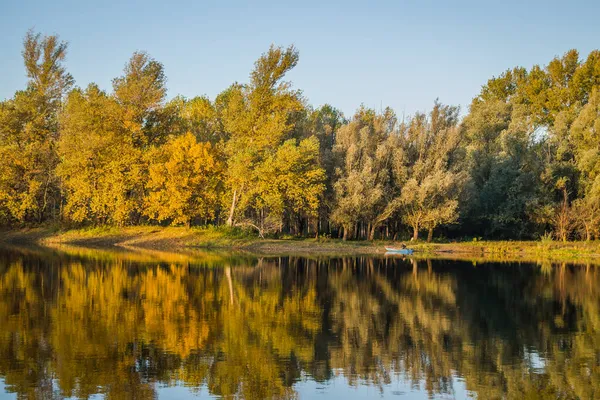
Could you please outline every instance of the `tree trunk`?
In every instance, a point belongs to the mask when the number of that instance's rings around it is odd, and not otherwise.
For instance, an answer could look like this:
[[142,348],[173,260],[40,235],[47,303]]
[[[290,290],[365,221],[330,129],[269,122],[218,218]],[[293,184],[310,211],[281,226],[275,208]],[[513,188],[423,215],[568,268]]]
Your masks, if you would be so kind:
[[589,225],[590,224],[585,223],[586,237],[586,241],[588,241],[588,243],[591,239],[591,231]]
[[372,224],[371,226],[370,224],[369,238],[367,238],[371,241],[373,241],[375,236],[376,230],[376,224]]
[[346,241],[347,240],[347,236],[348,230],[346,226],[344,226],[342,227],[343,233],[343,241]]
[[429,244],[432,240],[433,236],[433,228],[429,228],[428,233],[427,241]]
[[41,223],[43,219],[43,216],[45,212],[47,205],[47,196],[49,185],[49,177],[45,184],[44,192],[43,197],[43,202],[41,210],[39,212],[38,219],[38,223]]
[[227,226],[233,226],[233,218],[235,210],[237,198],[237,191],[235,190],[234,189],[232,202],[231,206],[228,219],[227,220]]
[[418,240],[419,229],[418,225],[414,225],[413,228],[413,240],[416,241]]

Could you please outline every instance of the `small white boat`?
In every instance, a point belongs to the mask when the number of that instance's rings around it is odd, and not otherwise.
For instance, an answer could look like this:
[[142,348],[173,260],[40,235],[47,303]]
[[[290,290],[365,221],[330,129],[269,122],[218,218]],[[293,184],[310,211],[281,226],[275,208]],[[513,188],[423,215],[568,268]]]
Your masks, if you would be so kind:
[[406,255],[410,255],[414,253],[414,251],[413,249],[405,248],[398,248],[388,247],[386,246],[385,248],[388,253],[399,254]]

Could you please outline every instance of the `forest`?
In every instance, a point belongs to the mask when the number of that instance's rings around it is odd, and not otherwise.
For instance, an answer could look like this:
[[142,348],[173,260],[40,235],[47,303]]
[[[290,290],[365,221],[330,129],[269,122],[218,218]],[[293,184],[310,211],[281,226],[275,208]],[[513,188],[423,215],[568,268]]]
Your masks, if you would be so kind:
[[227,226],[250,230],[261,236],[322,236],[347,239],[450,238],[593,240],[600,235],[600,51],[594,50],[585,58],[573,49],[541,66],[511,68],[484,83],[464,116],[458,107],[434,101],[431,110],[400,118],[391,108],[376,110],[362,106],[350,117],[331,105],[311,106],[302,91],[284,78],[299,62],[298,48],[272,46],[256,60],[246,83],[234,83],[213,99],[204,96],[167,98],[164,66],[145,52],[134,52],[108,93],[95,84],[78,88],[67,68],[67,42],[29,30],[24,39],[22,53],[28,85],[0,104],[0,225],[9,228],[56,224],[67,227],[148,225]]

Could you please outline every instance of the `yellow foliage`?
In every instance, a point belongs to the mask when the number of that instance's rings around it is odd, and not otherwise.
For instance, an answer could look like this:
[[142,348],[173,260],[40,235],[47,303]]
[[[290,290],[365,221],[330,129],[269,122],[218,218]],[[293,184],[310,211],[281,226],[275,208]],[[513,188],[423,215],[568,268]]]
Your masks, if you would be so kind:
[[198,143],[190,132],[182,136],[171,139],[168,143],[155,149],[148,154],[149,164],[149,177],[146,185],[148,192],[145,203],[145,213],[149,216],[160,221],[171,220],[173,224],[190,224],[195,219],[208,219],[213,217],[218,201],[222,181],[223,167],[214,148],[208,143]]
[[125,128],[123,122],[123,110],[114,99],[101,91],[95,85],[90,85],[85,92],[74,90],[68,97],[61,120],[63,132],[58,143],[58,150],[61,160],[57,171],[66,193],[65,215],[68,219],[78,222],[112,223],[122,225],[129,223],[133,215],[141,209],[141,195],[143,191],[144,169],[142,151],[134,146],[131,135]]

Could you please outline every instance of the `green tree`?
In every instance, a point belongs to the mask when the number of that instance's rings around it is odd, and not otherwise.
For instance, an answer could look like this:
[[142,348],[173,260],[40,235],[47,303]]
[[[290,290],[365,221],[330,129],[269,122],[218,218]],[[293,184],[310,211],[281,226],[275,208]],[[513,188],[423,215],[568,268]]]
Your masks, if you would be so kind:
[[354,236],[353,230],[358,234],[360,222],[365,229],[366,237],[372,240],[378,227],[389,218],[400,205],[399,199],[401,186],[404,180],[403,159],[403,152],[396,129],[396,116],[389,107],[382,115],[364,107],[358,110],[352,121],[340,128],[336,134],[334,152],[337,162],[335,182],[333,186],[335,194],[334,210],[331,215],[332,221],[342,226],[344,239]]
[[600,85],[594,88],[587,103],[581,110],[570,129],[570,133],[577,161],[577,167],[580,173],[580,189],[583,197],[577,202],[577,214],[580,223],[585,232],[585,239],[590,240],[593,233],[598,232],[600,225],[598,208],[600,204],[600,150],[598,146],[600,139]]
[[[523,237],[530,233],[532,228],[528,214],[531,208],[539,209],[543,207],[540,191],[542,186],[541,177],[543,166],[541,156],[542,143],[535,144],[532,140],[534,130],[519,123],[518,118],[513,123],[513,116],[517,114],[513,105],[496,98],[484,101],[474,100],[469,114],[463,123],[466,145],[466,167],[470,176],[470,192],[464,211],[466,224],[473,229],[468,233],[496,237]],[[525,115],[521,120],[526,120]]]
[[324,169],[326,177],[325,186],[320,204],[319,210],[318,221],[316,221],[316,231],[323,231],[331,233],[330,217],[335,205],[334,193],[336,156],[333,151],[338,130],[347,122],[342,112],[330,105],[326,104],[311,112],[307,115],[306,130],[308,134],[316,136],[319,142],[319,165]]
[[516,68],[488,81],[480,95],[473,100],[470,113],[464,120],[468,144],[472,190],[466,209],[468,225],[485,234],[500,237],[515,237],[532,236],[558,221],[566,222],[567,211],[575,201],[580,212],[589,201],[577,201],[586,196],[590,180],[586,177],[584,152],[581,147],[580,125],[585,118],[581,115],[593,99],[594,88],[600,84],[600,56],[598,51],[592,51],[584,62],[576,50],[570,50],[561,57],[557,57],[544,66],[535,66],[531,69]]
[[402,218],[413,230],[413,239],[417,241],[420,230],[424,228],[428,230],[428,241],[432,240],[434,229],[440,225],[454,223],[458,218],[458,200],[463,190],[467,175],[462,170],[462,133],[458,126],[458,108],[444,105],[436,101],[428,119],[424,114],[418,114],[410,121],[405,137],[405,149],[408,167],[408,177],[401,196],[402,212]]

